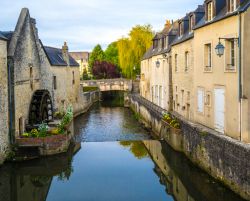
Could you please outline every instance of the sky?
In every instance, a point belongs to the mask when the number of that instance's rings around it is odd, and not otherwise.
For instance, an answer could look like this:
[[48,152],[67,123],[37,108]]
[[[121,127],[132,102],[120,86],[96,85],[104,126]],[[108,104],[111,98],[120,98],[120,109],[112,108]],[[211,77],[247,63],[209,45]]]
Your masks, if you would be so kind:
[[36,19],[39,36],[45,45],[57,47],[61,47],[66,40],[70,51],[91,51],[96,44],[101,44],[105,50],[108,44],[122,37],[126,37],[133,26],[137,25],[152,24],[154,31],[160,31],[164,26],[167,19],[174,20],[182,18],[185,14],[194,10],[198,5],[203,3],[205,0],[118,0],[1,0],[0,13],[1,13],[0,22],[0,31],[7,31],[14,30],[21,10],[24,7],[28,8],[32,17]]

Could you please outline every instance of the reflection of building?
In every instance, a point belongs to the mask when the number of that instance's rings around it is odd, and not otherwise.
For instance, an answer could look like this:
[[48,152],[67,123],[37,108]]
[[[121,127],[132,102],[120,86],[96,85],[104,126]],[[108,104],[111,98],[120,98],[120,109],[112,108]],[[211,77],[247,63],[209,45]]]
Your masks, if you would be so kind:
[[[167,110],[172,111],[172,110],[188,120],[204,125],[228,136],[241,141],[246,142],[250,142],[250,129],[249,125],[250,119],[249,100],[250,92],[249,88],[250,84],[249,71],[250,58],[247,56],[249,48],[250,24],[249,0],[243,0],[239,1],[233,0],[206,0],[201,6],[181,19],[169,25],[169,29],[156,34],[153,40],[153,45],[144,56],[141,62],[141,96],[161,107]],[[216,47],[224,47],[224,54],[221,55],[216,51]]]
[[220,184],[216,183],[210,176],[200,170],[192,164],[188,160],[185,156],[180,153],[173,151],[168,144],[164,142],[154,141],[144,141],[144,145],[145,145],[152,159],[156,165],[154,170],[159,177],[162,184],[166,185],[166,192],[174,197],[176,201],[189,200],[187,201],[216,200],[239,201],[243,200],[231,191]]
[[88,65],[90,54],[89,52],[70,52],[70,54],[78,63],[80,67],[80,72],[81,78],[85,70],[88,74],[89,72],[89,67]]
[[65,180],[69,179],[72,172],[72,158],[74,153],[81,147],[79,143],[76,147],[71,147],[67,153],[31,161],[27,161],[22,163],[14,164],[16,163],[8,164],[4,165],[1,169],[0,174],[0,201],[46,201],[50,188],[53,177],[58,177],[58,179]]

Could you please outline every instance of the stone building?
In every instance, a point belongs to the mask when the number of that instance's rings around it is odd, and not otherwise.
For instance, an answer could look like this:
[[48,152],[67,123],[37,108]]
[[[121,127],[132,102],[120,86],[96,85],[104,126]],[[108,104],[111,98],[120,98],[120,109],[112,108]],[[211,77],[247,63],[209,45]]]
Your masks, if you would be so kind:
[[[216,1],[204,1],[205,13],[204,17],[194,28],[195,38],[194,42],[195,58],[194,88],[195,94],[195,121],[198,122],[236,139],[250,142],[249,114],[250,115],[248,104],[249,93],[250,89],[249,87],[248,70],[250,63],[246,53],[248,44],[250,43],[249,38],[250,34],[249,25],[250,13],[249,9],[250,0],[232,1]],[[220,42],[224,47],[224,55],[217,56],[215,49]]]
[[7,38],[5,38],[0,32],[0,115],[0,143],[0,165],[6,156],[8,148],[9,137],[8,134],[9,130],[8,119],[8,112],[9,108],[8,105],[8,83],[7,58]]
[[88,74],[90,73],[88,64],[89,60],[90,54],[89,52],[70,52],[70,54],[78,63],[80,67],[80,75],[82,78],[84,71],[88,73]]
[[[250,4],[250,0],[206,0],[203,5],[176,22],[172,23],[172,27],[176,27],[177,33],[170,34],[173,38],[167,49],[157,52],[157,58],[153,52],[155,45],[155,41],[164,40],[161,33],[157,34],[153,41],[153,46],[144,56],[141,62],[141,95],[145,98],[151,101],[165,109],[176,112],[191,121],[204,125],[238,140],[246,142],[250,142],[250,120],[249,103],[248,99],[250,91],[249,85],[250,79],[247,66],[249,65],[250,61],[246,54],[250,44],[249,38],[250,34],[250,24],[249,26],[250,15],[249,8]],[[225,53],[219,56],[215,49],[222,46]],[[159,72],[160,66],[163,65],[165,59],[165,69]],[[165,88],[166,92],[160,91]]]
[[194,120],[194,94],[193,90],[194,86],[194,46],[194,34],[193,29],[195,25],[199,22],[204,15],[204,10],[203,6],[199,6],[195,11],[188,14],[177,22],[178,24],[178,32],[171,46],[172,64],[173,64],[172,71],[173,100],[173,111],[174,111],[190,120]]
[[0,125],[1,129],[0,134],[1,155],[7,145],[14,142],[16,137],[20,135],[31,125],[35,125],[45,121],[49,121],[53,120],[53,115],[56,110],[64,110],[70,105],[72,105],[75,113],[79,113],[84,107],[82,99],[83,98],[82,91],[80,87],[80,78],[79,65],[69,54],[66,42],[61,49],[44,46],[39,39],[38,32],[36,25],[36,20],[30,17],[29,9],[23,8],[14,31],[6,32],[0,32],[0,63],[1,75],[0,89],[1,113]]

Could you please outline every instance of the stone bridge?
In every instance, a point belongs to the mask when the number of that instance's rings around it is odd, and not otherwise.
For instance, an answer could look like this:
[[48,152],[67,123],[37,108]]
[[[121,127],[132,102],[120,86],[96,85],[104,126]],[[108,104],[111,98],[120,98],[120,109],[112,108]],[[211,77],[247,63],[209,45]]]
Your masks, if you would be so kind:
[[128,92],[132,91],[133,86],[132,88],[133,83],[132,80],[130,80],[121,78],[119,79],[110,79],[92,80],[87,80],[81,81],[81,85],[84,87],[88,86],[93,87],[97,87],[101,90],[99,91],[128,91]]

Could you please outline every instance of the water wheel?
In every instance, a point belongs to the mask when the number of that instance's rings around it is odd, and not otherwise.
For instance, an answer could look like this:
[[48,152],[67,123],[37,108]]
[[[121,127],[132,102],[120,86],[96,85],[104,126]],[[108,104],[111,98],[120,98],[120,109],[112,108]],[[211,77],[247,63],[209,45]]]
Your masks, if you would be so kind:
[[29,117],[29,125],[33,125],[40,124],[43,122],[49,122],[53,120],[53,106],[51,98],[49,92],[46,90],[37,90],[33,95],[30,106]]

